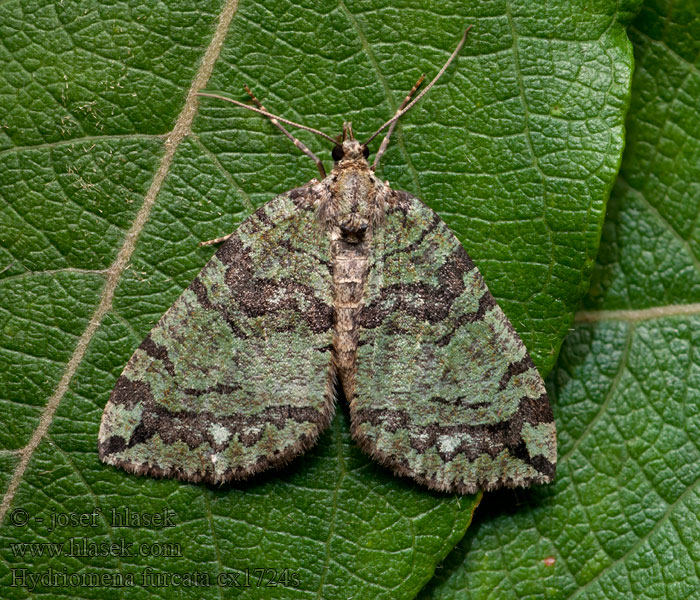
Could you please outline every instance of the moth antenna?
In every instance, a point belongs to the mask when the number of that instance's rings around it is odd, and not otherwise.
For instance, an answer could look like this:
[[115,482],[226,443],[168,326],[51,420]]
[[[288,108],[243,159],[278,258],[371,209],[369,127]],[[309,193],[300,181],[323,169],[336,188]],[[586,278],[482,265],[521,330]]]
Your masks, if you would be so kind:
[[290,125],[310,132],[320,136],[335,144],[336,142],[332,137],[325,133],[316,129],[303,125],[282,117],[273,114],[263,109],[253,107],[246,104],[230,98],[221,94],[209,92],[197,92],[196,96],[209,97],[225,101],[265,116],[271,119],[275,119]]
[[383,124],[363,145],[366,146],[383,130],[397,120],[407,112],[430,90],[443,74],[460,51],[464,44],[468,34],[472,26],[470,25],[465,31],[459,43],[446,62],[433,79],[421,92],[421,93],[412,100],[406,107],[399,111],[390,119]]
[[[270,118],[271,123],[277,127],[287,138],[291,140],[294,145],[314,161],[323,180],[326,176],[325,169],[321,160],[304,144],[290,133],[287,129],[282,126],[276,118]],[[254,102],[261,110],[266,111],[266,110],[262,103],[256,97],[248,86],[244,84],[244,88]]]
[[[377,152],[371,167],[371,171],[375,171],[378,163],[381,157],[387,148],[392,134],[399,120],[394,119]],[[422,74],[406,96],[397,110],[397,114],[402,111],[409,102],[413,95],[425,79],[425,74]]]

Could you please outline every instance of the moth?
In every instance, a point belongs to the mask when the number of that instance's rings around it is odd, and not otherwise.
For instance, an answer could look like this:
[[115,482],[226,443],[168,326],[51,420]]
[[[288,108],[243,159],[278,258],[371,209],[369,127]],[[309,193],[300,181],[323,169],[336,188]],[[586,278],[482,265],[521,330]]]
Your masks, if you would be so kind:
[[[393,189],[374,174],[397,120],[433,86],[466,42],[467,30],[454,52],[429,85],[411,101],[422,77],[393,116],[364,144],[355,139],[350,122],[343,125],[342,140],[269,113],[249,91],[258,108],[215,94],[199,94],[223,99],[265,115],[304,152],[315,160],[322,177],[274,198],[241,223],[236,232],[216,241],[223,244],[136,350],[120,376],[103,413],[98,445],[100,460],[132,473],[214,484],[245,479],[267,469],[284,465],[313,446],[332,418],[338,398],[348,399],[352,436],[364,452],[396,473],[436,490],[461,493],[550,482],[555,474],[556,430],[545,387],[523,343],[492,296],[473,261],[442,219],[413,195]],[[327,176],[320,160],[283,127],[282,122],[312,131],[333,143],[334,168]],[[370,167],[368,143],[389,126],[387,134]]]

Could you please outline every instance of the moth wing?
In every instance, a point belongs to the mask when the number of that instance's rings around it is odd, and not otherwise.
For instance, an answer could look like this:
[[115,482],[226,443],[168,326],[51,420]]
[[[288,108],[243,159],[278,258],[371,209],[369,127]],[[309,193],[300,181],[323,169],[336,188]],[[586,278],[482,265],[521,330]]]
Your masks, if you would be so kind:
[[359,321],[359,341],[354,389],[349,393],[352,434],[366,452],[400,475],[406,475],[434,489],[464,493],[549,482],[554,477],[556,458],[556,431],[544,384],[521,340],[487,288],[480,273],[448,226],[420,200],[403,192],[396,192],[388,206],[385,221],[373,238],[366,295]]
[[136,350],[117,382],[104,411],[99,436],[100,460],[134,473],[216,483],[245,478],[267,468],[285,464],[315,443],[320,432],[328,425],[334,409],[329,374],[332,338],[332,286],[328,241],[315,224],[309,186],[278,196],[244,221],[232,237],[225,242]]

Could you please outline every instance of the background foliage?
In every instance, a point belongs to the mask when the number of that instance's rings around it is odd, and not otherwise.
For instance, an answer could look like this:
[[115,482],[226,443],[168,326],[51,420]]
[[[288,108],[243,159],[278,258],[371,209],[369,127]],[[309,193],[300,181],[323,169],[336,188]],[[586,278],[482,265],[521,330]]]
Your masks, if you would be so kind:
[[[480,498],[433,494],[385,472],[366,459],[350,441],[342,409],[315,451],[278,473],[220,489],[133,477],[98,463],[95,444],[100,415],[114,382],[134,348],[212,254],[196,242],[226,233],[264,201],[315,176],[315,168],[263,119],[241,110],[192,97],[198,87],[236,91],[247,82],[271,110],[335,135],[346,118],[362,138],[390,116],[421,71],[430,76],[442,65],[467,23],[475,27],[458,61],[424,101],[401,123],[379,174],[436,208],[461,239],[545,374],[551,369],[593,272],[592,287],[549,381],[561,440],[558,482],[543,489],[486,495],[470,530],[424,590],[423,597],[689,596],[696,586],[697,368],[694,355],[697,290],[698,119],[700,10],[696,2],[679,9],[660,3],[644,5],[629,30],[637,62],[622,170],[613,194],[595,270],[606,201],[620,164],[632,72],[632,48],[624,29],[640,8],[635,2],[442,2],[433,6],[372,0],[334,4],[267,2],[89,2],[51,4],[43,0],[9,0],[0,5],[0,168],[0,312],[3,329],[0,356],[2,526],[0,530],[0,596],[19,599],[32,595],[25,575],[49,572],[141,577],[146,566],[165,574],[229,574],[252,584],[242,588],[163,586],[37,586],[34,592],[83,597],[223,597],[412,598],[432,578],[435,567],[463,536]],[[149,556],[51,556],[50,548],[17,544],[81,541],[130,544]],[[174,512],[174,527],[112,527],[110,509],[142,513]],[[91,513],[101,511],[93,526],[49,527],[52,515]],[[260,567],[276,577],[278,586],[254,585]],[[180,556],[152,556],[173,547],[180,543]],[[301,133],[304,143],[318,150],[319,140]]]
[[700,92],[700,4],[646,3],[629,29],[636,61],[623,162],[608,208],[603,237],[591,288],[548,382],[560,433],[558,477],[555,484],[520,497],[516,507],[505,494],[485,498],[477,520],[422,598],[690,598],[699,596],[700,439],[699,277],[697,216],[700,208],[700,120],[697,109]]

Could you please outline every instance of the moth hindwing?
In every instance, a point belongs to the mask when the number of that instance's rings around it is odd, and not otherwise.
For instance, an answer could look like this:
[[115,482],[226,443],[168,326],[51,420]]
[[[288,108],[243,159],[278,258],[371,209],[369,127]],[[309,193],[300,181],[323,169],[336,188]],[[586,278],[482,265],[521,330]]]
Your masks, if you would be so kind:
[[[352,436],[366,453],[395,472],[434,489],[461,493],[550,482],[556,466],[556,431],[544,385],[526,349],[461,244],[437,214],[412,195],[394,189],[376,177],[367,160],[367,145],[356,141],[349,124],[344,125],[343,140],[334,147],[332,173],[273,199],[244,221],[225,242],[136,350],[117,382],[103,414],[99,437],[99,456],[105,462],[135,473],[214,483],[244,479],[268,468],[282,466],[312,446],[330,421],[338,396],[348,398]],[[415,86],[392,121],[406,111]],[[270,115],[253,96],[263,114]]]

